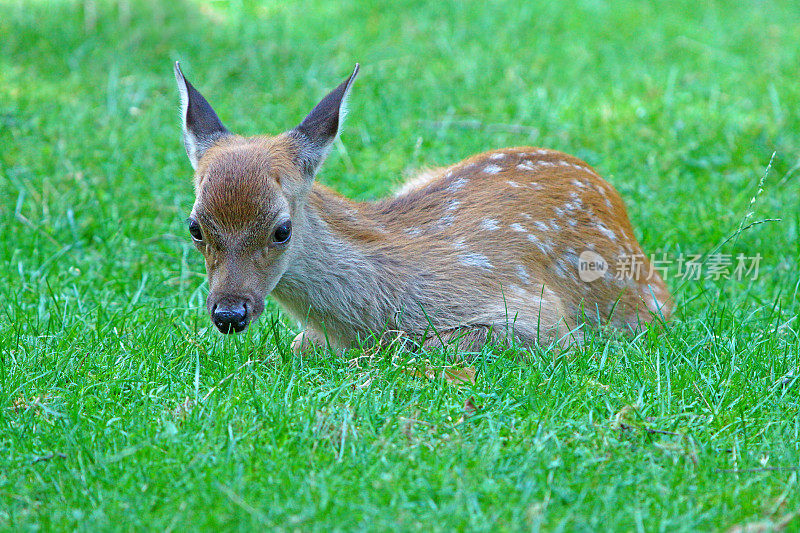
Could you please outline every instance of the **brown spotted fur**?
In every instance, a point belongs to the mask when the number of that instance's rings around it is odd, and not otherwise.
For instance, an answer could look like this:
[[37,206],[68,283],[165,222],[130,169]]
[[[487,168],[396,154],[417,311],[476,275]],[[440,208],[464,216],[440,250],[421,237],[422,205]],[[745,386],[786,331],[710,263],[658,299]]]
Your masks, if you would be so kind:
[[[269,292],[305,326],[313,341],[343,348],[384,329],[400,330],[435,343],[439,337],[471,327],[481,332],[491,327],[500,338],[509,332],[521,344],[569,340],[584,318],[592,325],[607,323],[637,328],[658,313],[668,319],[673,305],[662,279],[645,264],[636,282],[618,281],[611,276],[588,284],[580,280],[572,256],[588,248],[598,251],[613,265],[618,254],[644,254],[636,241],[623,203],[616,190],[583,161],[559,152],[526,147],[485,152],[432,174],[431,180],[400,196],[375,202],[355,203],[316,183],[308,189],[298,170],[292,166],[292,139],[282,137],[232,138],[208,151],[197,170],[197,215],[217,237],[205,250],[212,292],[246,292],[257,303]],[[270,231],[276,209],[291,212],[295,235],[290,247],[303,246],[302,254],[290,254],[294,260],[316,256],[310,271],[291,264],[272,287],[260,274],[272,268],[270,252],[263,253],[263,239]],[[348,288],[348,269],[368,263],[367,282],[359,287]],[[490,268],[465,265],[458,257],[472,252],[487,257]],[[558,217],[554,211],[573,200],[576,193],[583,207]],[[324,282],[331,298],[324,298],[309,287]],[[553,249],[547,254],[527,239],[530,234]],[[543,231],[534,224],[555,221],[561,230]],[[618,236],[615,242],[595,228],[601,223]],[[497,220],[497,229],[487,230],[480,224],[485,220]],[[345,252],[341,258],[328,258],[332,247]],[[490,164],[502,169],[493,175],[482,171]],[[524,267],[528,281],[520,277],[519,266]],[[567,216],[576,219],[575,227],[566,223]],[[518,223],[526,232],[508,229]],[[561,165],[563,161],[587,170]],[[651,294],[661,301],[660,311]],[[555,166],[536,166],[549,161]]]
[[[410,181],[397,196],[374,202],[356,203],[315,182],[314,177],[334,139],[344,115],[342,108],[358,69],[322,101],[295,130],[276,136],[241,137],[228,132],[204,98],[187,82],[176,63],[175,72],[181,94],[186,151],[195,169],[195,203],[191,219],[201,226],[203,238],[196,243],[206,260],[210,291],[207,305],[212,316],[215,309],[246,309],[248,324],[263,312],[265,296],[270,295],[304,328],[292,346],[300,352],[315,344],[343,350],[384,331],[400,332],[417,347],[458,342],[464,350],[477,350],[488,341],[527,344],[580,342],[586,329],[607,324],[632,331],[655,319],[669,319],[674,304],[663,281],[644,258],[641,269],[632,279],[618,279],[621,256],[643,255],[618,192],[582,160],[556,151],[532,147],[509,148],[482,153],[448,167],[430,170]],[[607,260],[612,269],[597,281],[583,282],[578,274],[578,255],[585,250],[595,251]],[[285,245],[275,245],[274,228],[288,219],[292,222],[292,239]]]

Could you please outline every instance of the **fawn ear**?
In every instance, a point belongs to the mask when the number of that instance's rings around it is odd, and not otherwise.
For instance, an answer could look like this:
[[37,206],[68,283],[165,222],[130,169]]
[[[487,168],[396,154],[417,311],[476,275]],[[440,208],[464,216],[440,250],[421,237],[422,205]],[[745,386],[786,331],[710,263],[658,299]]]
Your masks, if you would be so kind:
[[188,156],[193,168],[197,168],[198,162],[206,151],[210,147],[220,138],[230,134],[223,125],[213,109],[206,100],[183,75],[178,62],[174,64],[174,72],[180,96],[183,133],[183,140]]
[[338,134],[342,123],[347,112],[346,103],[350,90],[359,71],[359,65],[356,64],[351,75],[336,88],[323,98],[295,129],[289,133],[300,143],[299,163],[304,172],[308,177],[312,178],[327,155],[333,142]]

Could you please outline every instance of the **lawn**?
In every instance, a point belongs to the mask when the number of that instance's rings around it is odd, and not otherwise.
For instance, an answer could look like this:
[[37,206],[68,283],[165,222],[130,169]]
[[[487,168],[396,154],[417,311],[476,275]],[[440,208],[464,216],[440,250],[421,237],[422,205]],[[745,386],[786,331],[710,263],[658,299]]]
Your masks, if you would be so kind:
[[[417,2],[89,1],[0,0],[0,529],[159,530],[555,530],[674,531],[800,528],[800,412],[800,236],[800,9],[796,2]],[[605,332],[572,350],[488,348],[472,366],[474,381],[441,378],[444,354],[350,353],[344,358],[294,358],[287,347],[297,327],[270,302],[262,319],[243,335],[222,337],[205,316],[205,270],[184,223],[192,204],[191,169],[180,141],[177,91],[171,68],[176,59],[231,129],[242,134],[275,133],[292,127],[360,62],[346,127],[318,180],[352,197],[367,201],[389,193],[416,168],[447,164],[487,149],[520,145],[546,146],[577,155],[596,167],[621,192],[644,250],[671,259],[666,280],[679,305],[669,327],[629,338]],[[760,258],[758,274],[713,276],[711,262],[740,256]],[[713,253],[697,278],[686,276],[678,259]]]

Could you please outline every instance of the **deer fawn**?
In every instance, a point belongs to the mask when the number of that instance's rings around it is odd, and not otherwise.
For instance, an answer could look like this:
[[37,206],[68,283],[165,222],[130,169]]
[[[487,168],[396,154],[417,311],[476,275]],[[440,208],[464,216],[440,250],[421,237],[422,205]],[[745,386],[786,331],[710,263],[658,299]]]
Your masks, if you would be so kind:
[[[650,266],[635,238],[620,195],[585,162],[554,150],[526,147],[489,151],[450,166],[424,173],[404,186],[394,198],[358,204],[313,181],[344,121],[346,99],[360,67],[321,101],[296,128],[276,136],[243,137],[229,132],[203,96],[187,81],[176,62],[174,70],[180,94],[184,144],[194,171],[196,199],[189,221],[190,235],[205,258],[210,290],[206,305],[213,322],[224,333],[241,332],[262,313],[268,293],[304,327],[291,346],[299,354],[316,345],[345,349],[381,330],[399,331],[422,347],[457,342],[462,350],[479,350],[486,342],[516,342],[524,345],[579,342],[582,328],[607,324],[634,330],[655,318],[668,319],[674,304],[662,279]],[[636,268],[625,268],[626,257],[639,258]]]

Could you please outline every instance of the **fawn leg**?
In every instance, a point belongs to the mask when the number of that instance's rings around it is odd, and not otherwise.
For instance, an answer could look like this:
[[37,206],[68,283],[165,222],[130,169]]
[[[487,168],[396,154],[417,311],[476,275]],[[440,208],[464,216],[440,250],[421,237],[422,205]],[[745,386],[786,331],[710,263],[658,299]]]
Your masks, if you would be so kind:
[[291,344],[291,349],[294,355],[299,356],[306,356],[312,353],[316,347],[320,347],[325,345],[312,333],[307,329],[296,335]]
[[426,349],[441,348],[450,349],[455,347],[455,353],[452,358],[456,360],[461,359],[462,354],[467,353],[473,355],[477,354],[488,343],[496,342],[499,343],[507,343],[505,336],[498,332],[487,326],[475,325],[477,326],[460,327],[442,331],[429,335],[423,340],[422,347]]

